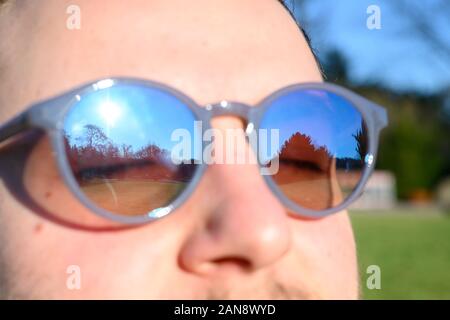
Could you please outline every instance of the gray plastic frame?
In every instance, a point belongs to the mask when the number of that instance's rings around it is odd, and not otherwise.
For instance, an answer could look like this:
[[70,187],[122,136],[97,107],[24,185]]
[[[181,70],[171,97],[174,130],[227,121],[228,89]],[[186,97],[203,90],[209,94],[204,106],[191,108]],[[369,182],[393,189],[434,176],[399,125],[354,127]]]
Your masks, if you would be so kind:
[[66,115],[73,106],[88,93],[121,84],[133,84],[155,88],[174,96],[190,108],[197,120],[203,122],[203,131],[211,128],[210,121],[213,117],[223,115],[233,115],[241,118],[254,125],[254,129],[258,130],[260,122],[267,108],[271,106],[273,101],[284,95],[297,90],[323,90],[340,96],[347,100],[360,112],[367,127],[368,135],[368,151],[361,180],[351,195],[338,206],[324,210],[318,211],[302,207],[292,201],[285,196],[269,175],[263,176],[268,186],[287,209],[301,216],[311,218],[320,218],[343,210],[360,196],[367,181],[374,168],[378,145],[380,131],[389,124],[386,110],[382,107],[347,89],[330,83],[304,83],[291,85],[276,91],[264,99],[254,107],[238,102],[223,101],[219,103],[200,106],[192,99],[178,90],[164,84],[148,80],[119,77],[93,81],[50,99],[32,105],[24,112],[0,127],[0,143],[5,141],[26,130],[36,128],[44,130],[49,135],[61,176],[70,190],[83,205],[97,215],[124,224],[140,224],[152,221],[173,212],[185,202],[196,188],[207,167],[206,163],[200,163],[190,183],[171,204],[163,208],[157,209],[145,215],[135,216],[124,216],[110,212],[95,205],[84,195],[71,172],[65,151],[63,135],[63,127]]

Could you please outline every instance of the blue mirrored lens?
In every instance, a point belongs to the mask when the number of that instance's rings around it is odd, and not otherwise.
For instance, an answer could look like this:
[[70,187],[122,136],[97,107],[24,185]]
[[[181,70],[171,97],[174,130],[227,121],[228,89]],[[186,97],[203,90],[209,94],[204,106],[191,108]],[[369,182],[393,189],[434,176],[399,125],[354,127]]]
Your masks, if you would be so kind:
[[173,151],[179,143],[174,134],[180,130],[187,134],[194,135],[195,115],[183,102],[169,93],[159,89],[135,84],[118,84],[111,87],[91,92],[83,96],[70,110],[65,120],[64,131],[67,157],[74,176],[84,194],[97,206],[115,214],[128,215],[139,215],[152,214],[171,203],[185,188],[193,176],[197,167],[193,162],[194,155],[189,152],[175,154]]
[[322,90],[298,90],[278,97],[267,110],[261,121],[260,128],[269,130],[274,129],[279,130],[280,147],[271,154],[263,155],[260,159],[261,164],[270,164],[276,159],[279,163],[279,170],[272,177],[286,197],[304,208],[315,210],[322,210],[338,206],[355,190],[362,177],[365,166],[364,160],[368,149],[368,140],[366,127],[361,114],[350,102],[338,95]]

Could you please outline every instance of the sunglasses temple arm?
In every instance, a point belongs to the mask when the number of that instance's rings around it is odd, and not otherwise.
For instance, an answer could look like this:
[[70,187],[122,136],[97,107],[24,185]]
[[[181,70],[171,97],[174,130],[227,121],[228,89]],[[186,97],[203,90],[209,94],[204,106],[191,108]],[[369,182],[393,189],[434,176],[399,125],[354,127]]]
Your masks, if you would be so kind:
[[0,126],[0,144],[20,133],[26,130],[30,127],[28,119],[28,112],[25,112],[7,122],[3,125]]
[[380,130],[388,126],[389,120],[388,113],[386,108],[371,101],[367,100],[368,104],[369,104],[371,109],[373,110],[372,113],[373,116],[375,121],[375,125],[378,130]]
[[388,114],[387,110],[384,107],[377,105],[377,120],[381,129],[387,127],[389,123]]

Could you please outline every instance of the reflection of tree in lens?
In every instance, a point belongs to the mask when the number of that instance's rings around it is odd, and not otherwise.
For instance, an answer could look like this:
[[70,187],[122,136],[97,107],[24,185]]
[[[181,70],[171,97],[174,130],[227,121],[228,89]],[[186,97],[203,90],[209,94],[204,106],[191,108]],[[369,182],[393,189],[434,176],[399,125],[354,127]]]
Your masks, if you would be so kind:
[[296,203],[309,209],[322,210],[336,206],[340,203],[354,190],[361,178],[363,163],[368,148],[367,131],[363,122],[360,128],[348,141],[336,141],[342,145],[346,143],[355,144],[355,157],[340,157],[331,153],[327,146],[319,146],[315,144],[310,136],[297,132],[293,134],[283,143],[278,154],[280,166],[278,173],[272,177],[287,197]]
[[332,162],[332,158],[326,146],[315,146],[311,137],[296,131],[293,135],[283,143],[278,154],[279,162],[279,171],[272,177],[276,183],[288,198],[300,205],[307,208],[319,210],[330,206],[332,199],[332,187],[330,183],[330,175]]
[[356,149],[357,153],[359,156],[359,160],[364,160],[368,150],[368,135],[367,130],[365,125],[361,121],[361,127],[362,128],[358,129],[357,133],[353,135],[357,143],[357,147]]
[[85,125],[82,132],[73,137],[65,133],[65,141],[68,160],[74,175],[81,188],[90,200],[104,209],[120,214],[139,215],[148,213],[154,209],[165,206],[179,193],[194,174],[195,166],[191,164],[176,165],[171,161],[170,152],[151,143],[134,151],[132,145],[125,144],[117,145],[104,133],[102,129],[94,125]]
[[353,139],[349,139],[349,144],[355,144],[355,157],[345,157],[336,159],[336,172],[337,180],[339,184],[340,190],[344,199],[348,197],[356,188],[362,177],[363,170],[365,165],[364,160],[368,151],[368,133],[365,125],[361,120],[361,126],[352,136]]

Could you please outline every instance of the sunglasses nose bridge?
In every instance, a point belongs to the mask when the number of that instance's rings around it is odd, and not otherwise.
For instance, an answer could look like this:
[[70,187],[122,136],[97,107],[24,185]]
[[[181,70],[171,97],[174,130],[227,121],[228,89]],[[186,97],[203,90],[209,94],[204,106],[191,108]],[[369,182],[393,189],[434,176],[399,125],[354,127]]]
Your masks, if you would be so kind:
[[248,120],[251,107],[248,105],[242,103],[223,100],[219,103],[209,104],[205,106],[206,110],[211,113],[211,118],[218,116],[230,115],[238,117],[246,121]]

